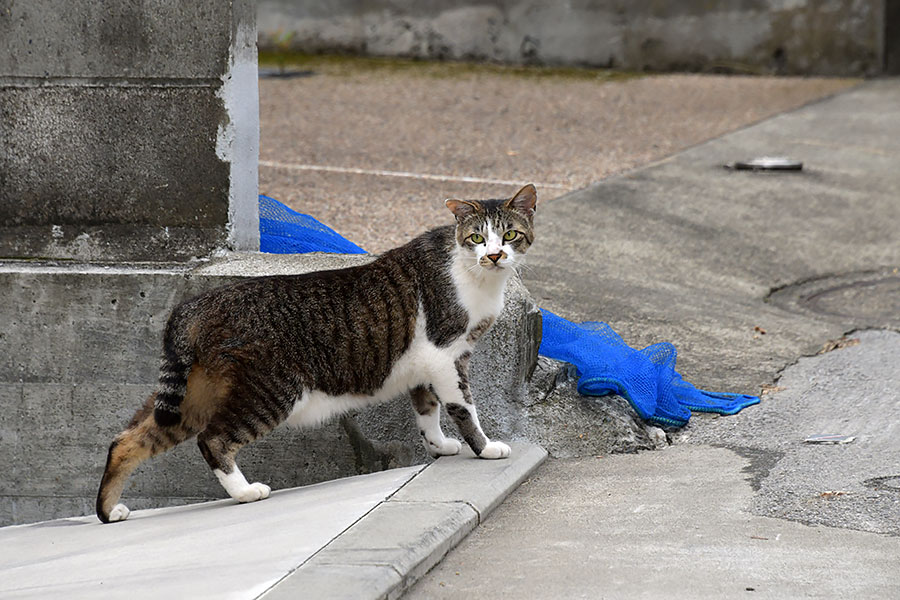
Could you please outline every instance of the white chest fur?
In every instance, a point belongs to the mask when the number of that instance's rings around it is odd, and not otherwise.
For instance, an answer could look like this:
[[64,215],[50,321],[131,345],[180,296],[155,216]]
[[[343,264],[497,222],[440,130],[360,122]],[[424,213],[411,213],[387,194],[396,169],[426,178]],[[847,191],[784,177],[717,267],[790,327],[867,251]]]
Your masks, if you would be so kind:
[[504,306],[504,291],[507,281],[513,272],[511,268],[491,270],[484,269],[479,267],[473,271],[458,254],[451,266],[451,276],[455,285],[460,302],[469,315],[469,328],[473,327],[484,319],[495,319],[500,313]]

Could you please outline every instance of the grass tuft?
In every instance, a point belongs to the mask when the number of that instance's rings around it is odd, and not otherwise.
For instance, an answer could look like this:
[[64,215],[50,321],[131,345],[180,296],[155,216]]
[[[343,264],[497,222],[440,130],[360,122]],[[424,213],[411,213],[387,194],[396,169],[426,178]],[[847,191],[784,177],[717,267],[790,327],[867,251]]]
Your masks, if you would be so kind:
[[308,71],[313,73],[337,76],[351,76],[360,74],[383,73],[389,74],[402,73],[423,77],[446,78],[460,78],[484,75],[540,79],[558,79],[604,81],[620,81],[645,76],[641,73],[588,67],[521,65],[506,65],[494,63],[385,57],[357,56],[334,54],[309,54],[295,51],[259,50],[259,67],[287,71]]

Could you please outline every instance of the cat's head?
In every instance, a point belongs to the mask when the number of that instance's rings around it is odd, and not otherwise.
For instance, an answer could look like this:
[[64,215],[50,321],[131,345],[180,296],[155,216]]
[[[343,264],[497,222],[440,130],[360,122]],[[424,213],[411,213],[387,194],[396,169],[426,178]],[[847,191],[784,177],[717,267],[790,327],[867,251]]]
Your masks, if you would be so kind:
[[508,200],[467,200],[449,199],[444,203],[456,217],[456,240],[465,261],[471,260],[471,271],[480,267],[489,271],[501,271],[505,269],[514,269],[522,262],[524,254],[534,240],[533,217],[536,207],[536,191],[534,185],[528,184]]

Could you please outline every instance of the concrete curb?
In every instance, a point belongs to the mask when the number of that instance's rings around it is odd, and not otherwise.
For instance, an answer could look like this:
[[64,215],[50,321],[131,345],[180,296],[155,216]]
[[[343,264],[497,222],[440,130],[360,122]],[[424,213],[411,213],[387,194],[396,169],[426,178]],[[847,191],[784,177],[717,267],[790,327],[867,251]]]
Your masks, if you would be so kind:
[[548,453],[538,446],[518,443],[507,460],[489,461],[475,459],[469,451],[425,465],[393,469],[296,488],[276,490],[267,501],[242,505],[230,499],[183,506],[134,511],[126,522],[102,526],[95,517],[78,517],[0,528],[0,597],[34,599],[52,596],[77,599],[123,598],[139,600],[165,596],[218,599],[337,598],[359,600],[397,598],[441,560],[545,459]]
[[299,597],[372,599],[377,600],[397,598],[437,563],[471,531],[480,523],[546,459],[548,453],[539,446],[523,443],[513,443],[511,457],[505,460],[480,462],[478,470],[472,468],[472,453],[466,449],[458,456],[441,458],[427,467],[389,498],[380,504],[263,595],[263,600],[276,600]]

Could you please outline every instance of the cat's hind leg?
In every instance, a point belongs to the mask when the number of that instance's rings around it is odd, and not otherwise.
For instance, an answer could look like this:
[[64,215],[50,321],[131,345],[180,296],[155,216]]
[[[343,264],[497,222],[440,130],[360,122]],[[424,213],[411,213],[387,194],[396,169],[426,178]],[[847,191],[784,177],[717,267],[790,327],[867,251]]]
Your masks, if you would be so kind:
[[416,414],[418,428],[426,449],[433,457],[458,454],[461,448],[461,443],[457,440],[445,437],[440,426],[440,405],[434,393],[427,386],[419,386],[410,391],[412,401]]
[[191,433],[187,427],[181,424],[165,427],[157,425],[154,416],[155,393],[147,399],[144,406],[137,411],[129,425],[114,439],[109,449],[105,468],[98,493],[96,504],[96,514],[102,522],[107,523],[125,520],[130,514],[129,509],[123,504],[118,503],[128,477],[137,466],[149,458],[167,450],[189,437]]
[[271,488],[267,485],[259,482],[249,483],[240,470],[235,460],[235,455],[243,444],[236,444],[228,440],[226,436],[206,433],[208,430],[201,433],[198,437],[198,445],[203,456],[225,490],[234,500],[243,503],[252,502],[267,498],[271,492]]
[[198,436],[198,446],[204,458],[223,487],[232,498],[243,503],[266,499],[272,490],[268,485],[259,482],[249,483],[235,461],[236,454],[242,447],[268,432],[284,420],[290,412],[290,405],[280,403],[275,399],[289,396],[289,391],[269,389],[264,376],[260,374],[229,391],[229,396],[210,420],[207,426]]

